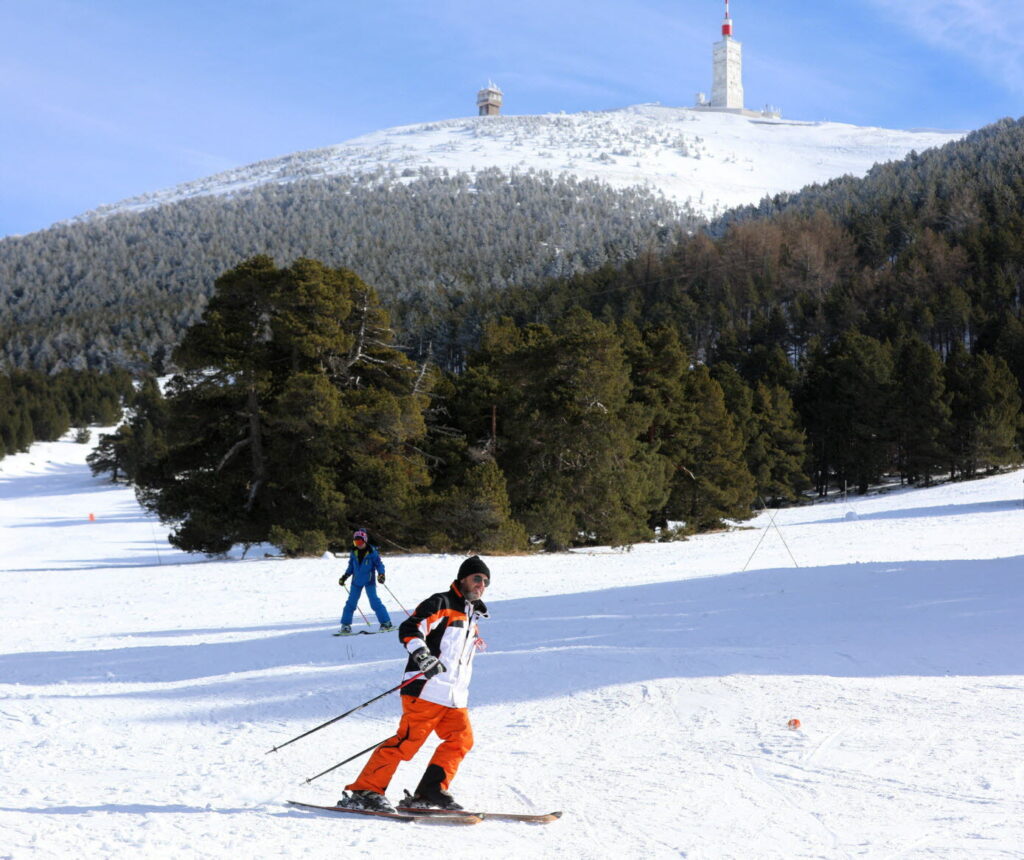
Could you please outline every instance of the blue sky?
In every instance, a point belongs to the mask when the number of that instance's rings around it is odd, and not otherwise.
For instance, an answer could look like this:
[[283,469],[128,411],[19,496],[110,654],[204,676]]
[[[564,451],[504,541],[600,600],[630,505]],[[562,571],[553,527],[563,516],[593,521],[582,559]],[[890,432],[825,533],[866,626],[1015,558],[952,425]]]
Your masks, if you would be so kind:
[[[474,92],[491,78],[504,89],[507,114],[600,110],[644,102],[689,106],[698,90],[710,92],[710,50],[720,31],[722,0],[522,0],[499,2],[375,0],[0,0],[0,236],[33,231],[101,205],[266,158],[340,142],[379,128],[475,114]],[[789,118],[905,128],[974,129],[1004,116],[1024,115],[1024,3],[979,0],[731,0],[736,38],[743,43],[746,106],[778,105]]]

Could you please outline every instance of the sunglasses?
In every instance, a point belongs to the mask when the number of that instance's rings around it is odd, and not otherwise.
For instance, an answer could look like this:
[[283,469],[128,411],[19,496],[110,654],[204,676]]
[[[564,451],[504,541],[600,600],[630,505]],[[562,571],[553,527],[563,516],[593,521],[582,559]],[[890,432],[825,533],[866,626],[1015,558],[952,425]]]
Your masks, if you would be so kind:
[[490,581],[489,578],[481,574],[477,574],[469,577],[468,576],[468,580],[473,583],[489,586]]
[[361,538],[355,538],[354,540],[353,538],[353,543],[358,545],[359,544],[364,544],[365,540]]

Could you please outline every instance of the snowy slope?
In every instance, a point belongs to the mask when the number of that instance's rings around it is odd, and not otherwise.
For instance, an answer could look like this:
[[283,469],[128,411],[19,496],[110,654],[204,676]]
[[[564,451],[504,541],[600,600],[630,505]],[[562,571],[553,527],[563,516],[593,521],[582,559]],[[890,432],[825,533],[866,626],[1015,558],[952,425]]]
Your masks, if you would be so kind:
[[412,174],[421,166],[467,173],[490,167],[523,171],[533,169],[602,180],[617,188],[646,184],[708,216],[737,205],[755,203],[768,194],[791,191],[846,174],[863,175],[875,163],[900,159],[913,150],[919,151],[961,138],[965,132],[901,131],[828,122],[797,122],[653,105],[641,105],[617,110],[566,115],[475,117],[393,128],[356,138],[341,144],[261,162],[94,210],[82,219],[139,210],[196,196],[232,194],[264,184],[374,171],[382,167]]
[[[470,829],[312,815],[285,807],[286,798],[330,803],[359,768],[357,762],[306,786],[303,780],[392,733],[399,705],[393,696],[275,754],[264,751],[396,684],[404,661],[394,636],[331,638],[341,601],[336,560],[205,560],[173,552],[127,491],[88,476],[85,447],[63,440],[0,461],[0,729],[4,798],[0,805],[0,858],[499,856],[537,858],[1021,857],[1024,844],[1024,576],[1022,474],[780,511],[733,531],[666,545],[489,560],[494,576],[472,704],[477,743],[452,787],[459,800],[491,809],[566,810],[564,819],[547,827],[485,822]],[[456,556],[387,556],[390,590],[407,607],[451,581]],[[399,768],[392,794],[415,785],[425,756]]]

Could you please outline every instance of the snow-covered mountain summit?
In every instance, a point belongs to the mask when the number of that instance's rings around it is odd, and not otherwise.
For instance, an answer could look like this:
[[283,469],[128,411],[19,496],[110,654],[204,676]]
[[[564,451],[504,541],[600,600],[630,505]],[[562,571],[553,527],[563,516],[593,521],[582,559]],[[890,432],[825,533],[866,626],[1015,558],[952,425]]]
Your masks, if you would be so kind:
[[961,138],[966,132],[902,131],[829,122],[801,122],[655,105],[641,105],[609,111],[529,116],[473,117],[397,127],[358,137],[340,144],[260,162],[98,208],[81,217],[88,218],[139,210],[204,195],[227,195],[262,185],[389,169],[409,177],[423,167],[469,172],[496,167],[511,171],[540,170],[602,180],[615,187],[650,186],[706,215],[846,174],[863,175],[875,163],[899,159],[914,150],[920,151]]

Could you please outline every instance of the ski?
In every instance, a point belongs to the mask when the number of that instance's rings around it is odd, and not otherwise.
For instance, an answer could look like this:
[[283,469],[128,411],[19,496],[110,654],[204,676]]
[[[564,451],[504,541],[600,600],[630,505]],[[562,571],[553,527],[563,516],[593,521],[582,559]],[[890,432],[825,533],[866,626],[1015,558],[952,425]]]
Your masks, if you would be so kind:
[[292,800],[287,800],[288,805],[309,809],[324,811],[339,814],[348,814],[382,818],[405,823],[427,823],[468,825],[480,823],[483,819],[475,815],[450,815],[430,816],[412,815],[401,812],[390,812],[333,806],[326,806],[306,803]]
[[347,633],[344,633],[340,631],[333,632],[331,635],[336,637],[358,635],[375,635],[383,633],[393,633],[397,632],[397,628],[393,628],[392,630],[365,630],[351,631]]
[[448,817],[468,817],[486,820],[496,820],[515,821],[531,823],[548,823],[558,820],[562,815],[562,810],[545,813],[497,813],[486,811],[453,810],[422,808],[399,807],[397,809],[398,813],[415,817],[425,818]]

